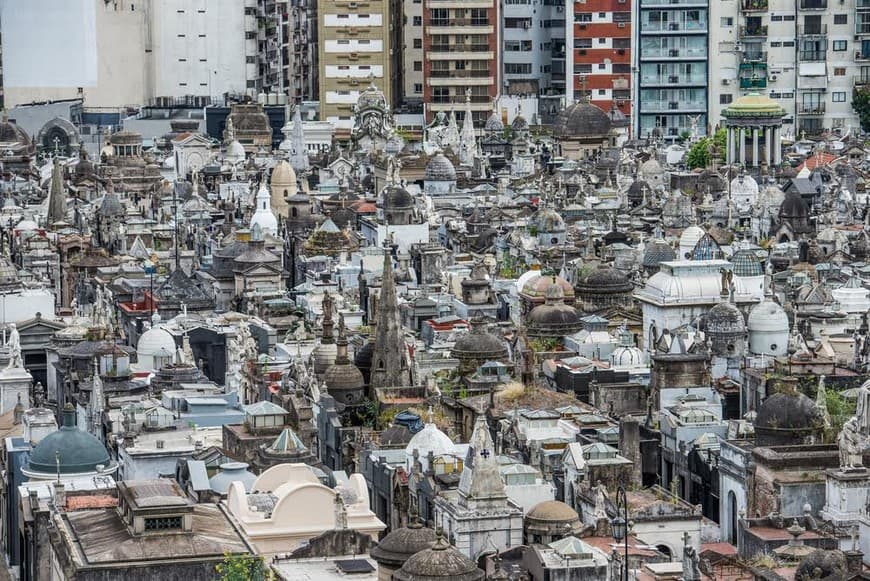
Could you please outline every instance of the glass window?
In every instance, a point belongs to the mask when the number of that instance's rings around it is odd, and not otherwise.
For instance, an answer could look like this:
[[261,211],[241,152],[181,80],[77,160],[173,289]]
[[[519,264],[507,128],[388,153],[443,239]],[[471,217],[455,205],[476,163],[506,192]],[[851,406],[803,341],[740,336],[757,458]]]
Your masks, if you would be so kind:
[[846,102],[846,92],[833,92],[832,95],[832,102],[839,103]]
[[834,24],[837,25],[844,25],[848,23],[848,15],[846,14],[834,14]]
[[833,51],[846,51],[847,49],[848,41],[844,40],[834,40],[832,44]]

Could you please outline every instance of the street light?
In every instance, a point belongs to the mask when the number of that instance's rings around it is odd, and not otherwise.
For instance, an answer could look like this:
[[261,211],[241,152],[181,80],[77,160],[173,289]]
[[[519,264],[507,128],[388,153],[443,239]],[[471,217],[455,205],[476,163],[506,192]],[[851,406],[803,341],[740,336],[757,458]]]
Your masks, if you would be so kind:
[[624,541],[624,564],[619,578],[628,581],[629,577],[628,568],[628,540],[630,525],[628,518],[628,506],[626,496],[626,492],[622,485],[618,485],[616,496],[616,508],[617,516],[611,521],[612,535],[617,542]]

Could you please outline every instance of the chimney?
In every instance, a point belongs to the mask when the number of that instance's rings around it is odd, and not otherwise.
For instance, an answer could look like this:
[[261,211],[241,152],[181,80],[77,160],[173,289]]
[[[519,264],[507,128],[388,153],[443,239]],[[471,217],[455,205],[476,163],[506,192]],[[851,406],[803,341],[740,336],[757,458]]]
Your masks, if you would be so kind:
[[54,487],[54,498],[55,506],[59,509],[65,509],[66,505],[66,501],[65,486],[62,482],[55,482]]

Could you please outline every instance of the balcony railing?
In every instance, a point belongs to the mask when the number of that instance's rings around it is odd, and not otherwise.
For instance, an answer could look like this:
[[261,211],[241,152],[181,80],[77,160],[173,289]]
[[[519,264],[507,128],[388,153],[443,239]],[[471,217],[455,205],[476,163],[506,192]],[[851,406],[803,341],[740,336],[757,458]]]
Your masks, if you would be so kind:
[[799,60],[806,62],[817,62],[826,60],[826,51],[822,50],[803,50],[799,52]]
[[739,78],[739,84],[741,89],[763,89],[767,87],[767,77],[762,75],[761,77],[757,77]]
[[707,32],[707,22],[697,22],[685,21],[683,22],[641,22],[641,32]]
[[865,86],[870,85],[870,75],[857,75],[853,77],[854,85],[859,86]]
[[745,38],[746,37],[766,37],[768,33],[768,25],[760,25],[756,26],[740,26],[740,36]]
[[856,34],[870,34],[870,21],[861,21],[859,20],[856,24]]
[[[466,96],[445,96],[433,96],[432,101],[433,103],[444,104],[466,104]],[[488,104],[492,102],[492,98],[488,96],[470,96],[470,102],[474,104]]]
[[825,114],[825,103],[820,102],[818,103],[798,103],[798,114],[810,116],[823,115]]
[[706,110],[707,106],[705,101],[672,101],[642,100],[641,107],[643,113],[672,112],[700,110]]
[[641,84],[646,86],[659,85],[705,85],[707,81],[706,75],[651,75],[641,77]]
[[870,9],[870,0],[856,0],[856,8],[861,9]]
[[454,78],[458,79],[469,78],[486,78],[492,76],[492,72],[488,70],[450,70],[446,71],[434,70],[430,72],[430,78]]
[[491,50],[489,46],[485,44],[452,44],[450,45],[433,45],[428,49],[430,52],[445,53],[454,53],[477,52],[486,52]]
[[741,5],[741,9],[745,12],[760,12],[768,10],[768,0],[742,0]]
[[429,26],[438,27],[448,27],[471,26],[477,27],[478,26],[489,26],[489,22],[488,19],[471,19],[449,18],[447,19],[434,19],[429,21]]
[[707,56],[707,52],[705,48],[693,49],[671,49],[656,47],[658,48],[646,49],[641,52],[642,58],[704,58]]
[[675,6],[698,5],[706,6],[708,3],[703,0],[641,0],[641,4],[643,7],[652,6]]
[[823,24],[808,26],[804,25],[799,27],[798,32],[799,36],[823,36],[827,35],[827,25]]
[[743,53],[743,62],[750,63],[762,62],[763,63],[767,61],[767,51],[748,51]]
[[801,0],[799,5],[801,10],[826,10],[828,5],[826,0]]

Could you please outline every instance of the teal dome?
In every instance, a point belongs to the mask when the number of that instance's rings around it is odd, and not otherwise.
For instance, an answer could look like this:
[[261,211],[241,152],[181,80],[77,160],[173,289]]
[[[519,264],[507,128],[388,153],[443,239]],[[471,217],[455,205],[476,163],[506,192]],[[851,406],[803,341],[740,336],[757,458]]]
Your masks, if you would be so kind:
[[102,466],[104,470],[110,468],[113,464],[105,447],[96,437],[77,428],[75,411],[71,404],[67,404],[62,413],[62,425],[59,430],[47,436],[32,450],[28,464],[24,468],[25,473],[55,475],[58,471],[62,474],[79,474],[97,472],[97,466]]

